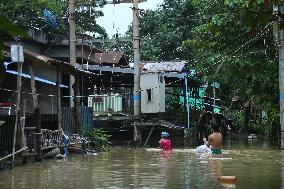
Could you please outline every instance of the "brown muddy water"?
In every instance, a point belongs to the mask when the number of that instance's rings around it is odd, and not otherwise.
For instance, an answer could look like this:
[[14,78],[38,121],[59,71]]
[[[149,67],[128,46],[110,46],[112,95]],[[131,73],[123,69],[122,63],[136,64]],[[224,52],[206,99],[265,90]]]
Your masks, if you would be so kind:
[[[111,152],[101,153],[96,156],[90,155],[73,155],[63,160],[45,160],[41,163],[31,164],[9,170],[0,171],[0,189],[62,189],[76,188],[81,189],[104,188],[167,188],[171,189],[180,188],[249,188],[247,189],[258,188],[270,189],[279,188],[284,188],[284,152],[270,147],[266,143],[239,141],[227,140],[224,146],[224,153],[221,155],[202,156],[196,154],[189,150],[180,150],[169,153],[164,153],[156,151],[147,151],[144,149],[115,149]],[[236,176],[237,180],[236,184],[226,184],[222,183],[217,179],[223,175],[232,175]]]

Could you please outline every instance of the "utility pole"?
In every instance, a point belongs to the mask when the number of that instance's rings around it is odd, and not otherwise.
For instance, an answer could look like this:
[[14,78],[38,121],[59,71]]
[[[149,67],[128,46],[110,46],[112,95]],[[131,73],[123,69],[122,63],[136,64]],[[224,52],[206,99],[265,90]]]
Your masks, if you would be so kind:
[[[70,49],[69,54],[70,60],[69,60],[71,65],[75,66],[76,64],[76,43],[75,26],[75,0],[69,0],[69,38],[70,36],[69,41]],[[74,77],[70,75],[70,82],[69,86],[70,96],[69,100],[70,102],[70,107],[74,107],[74,100],[73,102],[74,95],[74,91],[72,87],[74,85],[75,81]]]
[[[140,82],[140,45],[139,26],[139,15],[138,2],[142,2],[147,0],[133,0],[133,39],[134,59],[134,87],[133,91],[134,109],[134,117],[139,118],[139,117],[141,113],[141,101]],[[121,0],[117,1],[105,1],[102,3],[107,4],[114,4],[127,3],[131,3],[131,0]],[[101,1],[94,1],[98,3],[99,5]]]
[[[75,104],[75,133],[78,133],[80,130],[80,95],[79,82],[80,78],[76,75],[76,78],[70,74],[70,83],[69,87],[70,91],[70,107],[74,107]],[[75,67],[76,65],[76,44],[75,25],[75,0],[69,0],[69,23],[70,41],[69,39],[70,50],[69,54],[70,58],[70,64]]]
[[139,26],[139,21],[138,19],[139,15],[138,4],[138,0],[133,0],[133,37],[134,61],[134,90],[133,94],[134,106],[134,117],[139,117],[141,113],[141,101],[140,82],[140,45]]
[[17,62],[17,88],[16,107],[16,113],[14,130],[12,148],[12,162],[14,167],[14,161],[15,155],[14,157],[16,147],[17,135],[17,131],[19,123],[20,113],[20,107],[21,93],[21,89],[22,81],[21,83],[22,70],[24,59],[23,46],[17,45],[12,45],[11,48],[11,56],[12,62]]
[[[280,99],[280,116],[281,132],[280,136],[281,136],[280,148],[283,149],[284,147],[284,44],[283,46],[284,40],[283,32],[284,30],[280,27],[279,27],[278,34],[278,38],[280,46],[279,47],[279,81]],[[277,9],[278,7],[277,13],[280,13],[278,22],[277,24],[278,26],[283,22],[282,17],[283,14],[284,16],[284,7],[283,3],[277,7],[274,7]],[[275,9],[274,10],[275,12]]]

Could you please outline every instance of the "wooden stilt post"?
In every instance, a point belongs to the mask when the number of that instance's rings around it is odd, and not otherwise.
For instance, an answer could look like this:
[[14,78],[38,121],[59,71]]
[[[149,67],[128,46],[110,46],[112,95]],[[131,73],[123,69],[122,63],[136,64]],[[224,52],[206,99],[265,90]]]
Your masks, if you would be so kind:
[[31,77],[31,87],[33,102],[33,109],[35,109],[38,105],[38,101],[36,93],[35,80],[35,73],[33,67],[33,62],[30,62],[29,67],[29,69]]
[[56,84],[57,90],[57,110],[58,126],[58,130],[61,130],[62,128],[62,113],[61,98],[61,91],[60,89],[61,79],[62,81],[61,76],[61,71],[59,65],[57,68],[57,80]]
[[74,88],[75,94],[74,102],[75,110],[75,132],[78,133],[79,133],[81,128],[80,127],[81,123],[80,108],[80,88],[79,86],[80,78],[77,74],[75,77],[75,84],[74,86],[75,90]]
[[153,125],[146,140],[144,144],[144,147],[146,147],[148,141],[155,127],[155,125]]
[[27,101],[28,100],[24,99],[22,104],[22,108],[20,120],[20,123],[18,127],[19,135],[18,134],[19,138],[18,136],[19,140],[19,145],[21,149],[26,147],[26,140],[24,131],[25,125],[25,119],[26,109]]
[[37,152],[36,160],[38,161],[42,161],[41,144],[42,143],[41,138],[42,133],[41,132],[41,122],[40,111],[39,107],[36,107],[34,113],[35,122],[36,126],[35,140],[36,144],[36,154]]

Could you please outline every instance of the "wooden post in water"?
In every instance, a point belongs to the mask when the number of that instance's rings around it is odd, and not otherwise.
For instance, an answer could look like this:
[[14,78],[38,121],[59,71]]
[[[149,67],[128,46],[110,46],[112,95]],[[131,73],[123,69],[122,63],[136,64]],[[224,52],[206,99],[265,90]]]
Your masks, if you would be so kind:
[[79,133],[81,128],[80,127],[81,123],[80,108],[80,86],[79,88],[80,77],[77,75],[75,75],[75,83],[74,88],[75,96],[74,100],[75,110],[75,133]]
[[62,114],[61,99],[61,94],[60,85],[62,81],[61,76],[61,71],[59,65],[57,68],[57,80],[56,84],[57,92],[57,112],[58,128],[57,126],[58,130],[61,130],[62,128]]
[[25,131],[25,124],[26,116],[25,118],[26,114],[26,108],[27,102],[28,101],[24,100],[23,105],[23,113],[21,118],[21,122],[22,136],[22,147],[20,148],[23,148],[27,146]]
[[36,127],[35,139],[36,147],[36,154],[37,152],[36,160],[38,161],[42,161],[41,144],[42,140],[41,142],[41,118],[40,111],[39,107],[36,107],[34,111],[34,115]]

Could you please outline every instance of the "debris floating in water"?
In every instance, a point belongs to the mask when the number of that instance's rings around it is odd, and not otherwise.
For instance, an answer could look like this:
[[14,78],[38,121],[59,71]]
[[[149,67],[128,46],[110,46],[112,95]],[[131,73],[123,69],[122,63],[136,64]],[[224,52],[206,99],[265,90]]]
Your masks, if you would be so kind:
[[220,176],[218,180],[222,181],[220,182],[229,183],[236,183],[236,177],[234,176]]

